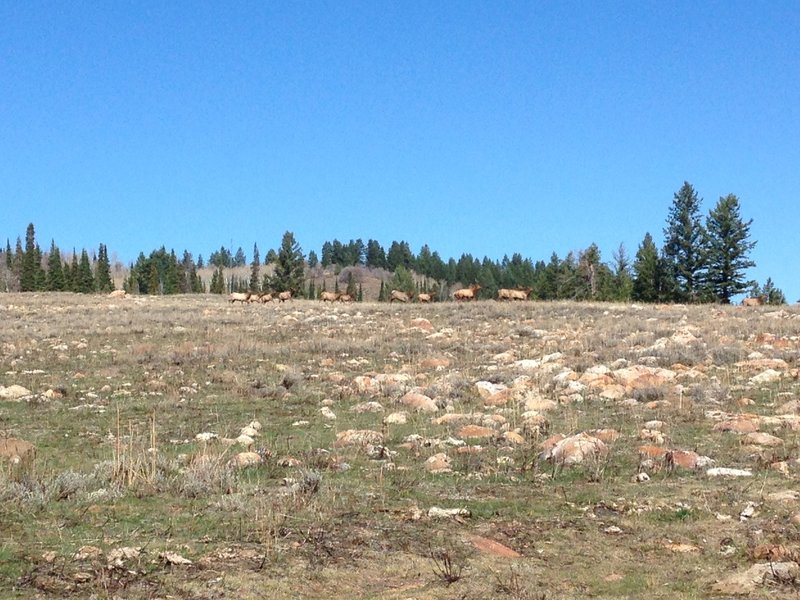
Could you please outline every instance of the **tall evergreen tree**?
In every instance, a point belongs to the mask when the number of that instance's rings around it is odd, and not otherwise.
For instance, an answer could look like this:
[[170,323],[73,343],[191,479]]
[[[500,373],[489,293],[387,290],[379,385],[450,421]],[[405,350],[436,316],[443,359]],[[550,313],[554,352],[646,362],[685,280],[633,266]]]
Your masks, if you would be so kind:
[[749,257],[749,253],[757,243],[749,240],[751,220],[746,222],[741,218],[739,200],[734,194],[720,198],[716,206],[709,213],[706,223],[708,235],[708,251],[707,262],[708,266],[707,285],[713,298],[725,304],[729,304],[732,296],[742,293],[747,289],[748,283],[745,279],[745,270],[756,265]]
[[292,291],[296,296],[305,294],[304,285],[304,272],[305,262],[301,247],[296,241],[292,232],[286,231],[283,236],[281,245],[278,252],[273,275],[270,279],[270,287],[277,292]]
[[90,261],[87,251],[83,248],[81,255],[80,262],[78,266],[76,281],[77,291],[81,293],[93,293],[95,290],[95,283]]
[[663,276],[659,254],[651,234],[647,232],[637,251],[633,266],[634,273],[632,295],[632,300],[643,302],[657,302],[662,300],[662,282]]
[[665,242],[663,252],[670,275],[675,283],[675,292],[672,300],[683,302],[700,301],[706,273],[707,255],[707,233],[700,220],[700,208],[701,200],[691,184],[685,181],[680,190],[676,193],[667,218],[667,226],[664,230]]
[[13,264],[13,256],[9,238],[7,238],[7,244],[5,254],[6,265],[9,270],[12,270]]
[[631,274],[631,267],[626,249],[623,243],[618,248],[613,254],[614,261],[613,284],[613,292],[612,299],[623,302],[629,301],[632,297],[633,281]]
[[25,292],[34,291],[36,284],[36,255],[35,232],[33,223],[29,223],[26,232],[24,253],[22,256],[22,265],[20,275],[20,291]]
[[48,291],[62,291],[66,289],[61,255],[59,249],[55,244],[54,240],[51,240],[51,245],[48,260],[47,278],[46,287]]
[[246,265],[246,257],[243,248],[239,247],[234,257],[233,262],[233,267],[240,267]]
[[251,274],[249,284],[249,290],[254,293],[258,293],[260,290],[260,256],[257,243],[254,243],[253,252],[253,259],[251,265]]
[[34,256],[35,256],[34,265],[34,289],[37,291],[45,291],[47,288],[47,276],[46,271],[43,266],[43,254],[38,242],[35,247]]
[[98,254],[98,258],[96,266],[96,287],[98,292],[109,292],[114,290],[114,284],[110,272],[110,264],[107,251],[107,247],[102,242],[99,246]]
[[308,254],[307,258],[308,268],[313,269],[319,264],[319,260],[318,256],[314,250],[310,250]]
[[222,265],[218,265],[213,272],[209,290],[210,293],[219,294],[223,294],[225,289],[225,279]]

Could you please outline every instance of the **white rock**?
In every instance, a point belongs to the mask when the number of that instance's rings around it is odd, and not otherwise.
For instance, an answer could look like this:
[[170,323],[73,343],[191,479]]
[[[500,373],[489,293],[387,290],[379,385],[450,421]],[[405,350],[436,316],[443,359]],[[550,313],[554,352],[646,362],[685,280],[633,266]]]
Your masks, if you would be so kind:
[[707,469],[706,474],[712,477],[722,476],[737,477],[750,477],[754,475],[751,470],[719,467]]
[[320,413],[322,417],[328,420],[336,420],[337,418],[336,414],[328,407],[327,406],[320,409]]
[[433,518],[471,517],[471,513],[468,509],[460,508],[454,508],[446,509],[433,506],[428,511],[428,517]]

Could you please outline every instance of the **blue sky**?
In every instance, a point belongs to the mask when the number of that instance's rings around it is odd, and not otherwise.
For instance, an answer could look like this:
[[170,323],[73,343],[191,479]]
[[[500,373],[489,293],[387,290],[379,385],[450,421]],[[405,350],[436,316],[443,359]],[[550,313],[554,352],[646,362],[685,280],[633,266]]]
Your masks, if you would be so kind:
[[393,240],[407,240],[415,252],[425,243],[446,258],[466,253],[498,259],[517,251],[536,260],[598,244],[607,262],[621,242],[632,256],[648,230],[660,245],[671,198],[686,180],[701,194],[705,214],[722,195],[737,194],[757,245],[751,256],[759,265],[748,274],[762,282],[770,275],[792,303],[800,297],[797,263],[800,247],[800,8],[793,2],[303,2],[30,2],[0,2],[0,237],[15,240],[32,221],[42,248],[53,238],[62,249],[96,248],[102,241],[126,263],[162,245],[207,256],[221,245],[244,248],[249,258],[255,241],[263,253],[279,245],[283,231],[291,230],[305,251],[318,251],[325,240],[376,239],[387,248]]

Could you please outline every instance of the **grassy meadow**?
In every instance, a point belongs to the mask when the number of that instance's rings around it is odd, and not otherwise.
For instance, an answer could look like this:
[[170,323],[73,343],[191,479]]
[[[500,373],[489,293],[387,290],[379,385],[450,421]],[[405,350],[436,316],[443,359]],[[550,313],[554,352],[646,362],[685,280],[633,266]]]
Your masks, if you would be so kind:
[[[0,391],[25,388],[21,396],[0,398],[0,598],[295,598],[480,599],[795,597],[800,591],[800,496],[798,489],[800,311],[797,307],[671,306],[559,303],[324,304],[317,301],[235,305],[218,296],[108,298],[67,294],[1,294],[0,307]],[[580,460],[546,456],[557,437],[584,433],[602,441],[601,450]],[[735,576],[764,569],[754,582],[736,587]],[[31,443],[36,451],[14,451],[10,439]],[[714,467],[742,470],[741,476],[709,474]],[[687,467],[679,457],[701,458]]]

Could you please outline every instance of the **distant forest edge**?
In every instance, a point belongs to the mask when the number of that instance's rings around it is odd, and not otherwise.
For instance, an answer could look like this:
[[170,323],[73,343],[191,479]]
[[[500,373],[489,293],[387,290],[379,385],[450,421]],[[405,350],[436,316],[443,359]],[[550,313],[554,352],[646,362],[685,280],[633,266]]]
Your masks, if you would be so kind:
[[748,294],[770,304],[786,304],[784,293],[768,278],[762,285],[745,277],[748,269],[755,266],[749,255],[757,242],[749,238],[752,221],[741,218],[739,198],[732,194],[721,198],[702,220],[700,214],[701,200],[691,184],[685,181],[670,205],[664,229],[664,245],[659,250],[649,232],[645,234],[632,261],[622,243],[612,254],[612,261],[604,263],[596,243],[562,258],[554,252],[547,261],[527,258],[518,253],[497,260],[476,258],[467,253],[445,260],[425,243],[415,256],[408,242],[394,240],[387,251],[377,240],[325,241],[319,255],[312,249],[306,256],[290,231],[285,232],[278,250],[269,249],[262,264],[257,243],[249,260],[240,246],[235,253],[223,246],[211,253],[206,261],[200,253],[196,259],[186,250],[180,257],[163,246],[146,256],[143,252],[127,267],[116,260],[112,266],[105,243],[95,251],[63,253],[53,239],[47,252],[43,252],[35,238],[35,225],[28,225],[24,241],[19,236],[13,249],[8,238],[4,250],[0,249],[0,289],[7,291],[69,291],[81,293],[107,293],[119,287],[132,294],[163,294],[291,291],[297,297],[318,298],[323,291],[342,291],[359,300],[388,300],[392,289],[413,295],[424,291],[439,300],[450,300],[454,288],[479,285],[478,298],[497,298],[498,289],[525,289],[528,298],[544,300],[728,303],[737,295]]

